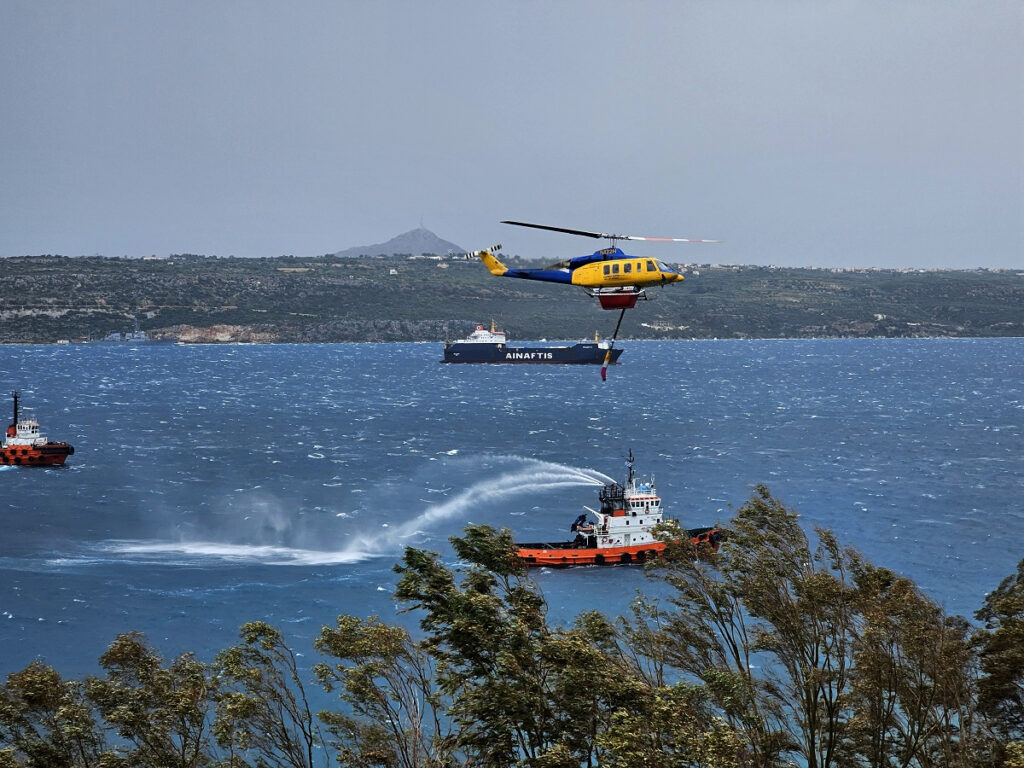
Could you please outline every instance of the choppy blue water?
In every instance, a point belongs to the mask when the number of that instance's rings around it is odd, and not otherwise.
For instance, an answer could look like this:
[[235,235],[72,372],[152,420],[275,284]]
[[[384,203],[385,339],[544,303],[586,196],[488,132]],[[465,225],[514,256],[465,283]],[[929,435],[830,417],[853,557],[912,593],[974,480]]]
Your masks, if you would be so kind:
[[[951,613],[970,615],[1024,554],[1024,339],[626,342],[622,361],[602,384],[596,367],[440,365],[438,344],[118,347],[0,346],[2,392],[18,388],[50,438],[73,442],[76,452],[62,469],[0,468],[0,675],[42,658],[70,677],[95,672],[96,660],[119,631],[142,630],[167,658],[192,649],[205,659],[233,642],[243,621],[264,619],[282,629],[293,648],[309,654],[311,639],[341,612],[398,621],[391,595],[396,579],[391,569],[406,544],[451,554],[446,540],[472,521],[510,527],[524,540],[568,537],[568,525],[608,476],[622,479],[624,454],[632,448],[640,475],[653,473],[670,514],[693,526],[727,518],[763,482],[810,525],[825,525],[876,562],[909,575]],[[568,620],[586,608],[620,613],[646,580],[637,567],[536,572],[556,620]]]

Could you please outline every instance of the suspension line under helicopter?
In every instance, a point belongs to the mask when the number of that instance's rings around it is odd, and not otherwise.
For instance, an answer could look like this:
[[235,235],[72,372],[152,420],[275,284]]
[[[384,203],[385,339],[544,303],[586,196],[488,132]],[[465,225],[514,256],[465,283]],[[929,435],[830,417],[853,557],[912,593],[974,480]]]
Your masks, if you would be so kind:
[[622,307],[620,314],[601,368],[601,375],[602,381],[606,381],[607,371],[611,358],[615,343],[623,318],[628,307]]

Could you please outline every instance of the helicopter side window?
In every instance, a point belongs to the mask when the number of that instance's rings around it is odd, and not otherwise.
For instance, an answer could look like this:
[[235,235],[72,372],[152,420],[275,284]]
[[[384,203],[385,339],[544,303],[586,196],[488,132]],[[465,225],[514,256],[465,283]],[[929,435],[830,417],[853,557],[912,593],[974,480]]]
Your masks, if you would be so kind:
[[627,274],[631,273],[632,271],[632,263],[631,263],[626,262],[623,266],[623,272]]
[[616,263],[611,265],[612,267],[612,274],[619,274],[619,265],[620,264]]
[[610,265],[606,264],[603,267],[603,271],[606,276],[610,274]]
[[653,260],[648,260],[646,263],[647,267],[647,271],[652,272],[656,272],[657,268]]

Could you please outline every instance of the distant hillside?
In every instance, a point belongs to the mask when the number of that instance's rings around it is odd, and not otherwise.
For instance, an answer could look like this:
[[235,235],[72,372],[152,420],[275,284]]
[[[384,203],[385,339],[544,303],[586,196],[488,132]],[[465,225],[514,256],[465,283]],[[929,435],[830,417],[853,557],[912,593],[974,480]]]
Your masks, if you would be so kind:
[[[401,257],[223,258],[178,256],[165,260],[39,257],[0,258],[0,343],[41,343],[102,338],[111,332],[133,330],[135,319],[152,337],[197,342],[439,341],[464,337],[477,324],[494,320],[516,341],[544,338],[574,340],[612,333],[618,313],[604,311],[580,289],[532,281],[495,278],[477,259],[441,258],[437,261]],[[650,298],[625,315],[619,336],[623,339],[1024,336],[1024,273],[986,270],[936,271],[795,269],[752,266],[685,265],[686,282],[648,291]],[[540,267],[540,260],[513,265]]]
[[410,255],[420,255],[424,254],[445,255],[452,253],[464,253],[465,249],[449,241],[444,240],[425,228],[421,227],[399,235],[384,243],[352,247],[332,255],[339,257]]

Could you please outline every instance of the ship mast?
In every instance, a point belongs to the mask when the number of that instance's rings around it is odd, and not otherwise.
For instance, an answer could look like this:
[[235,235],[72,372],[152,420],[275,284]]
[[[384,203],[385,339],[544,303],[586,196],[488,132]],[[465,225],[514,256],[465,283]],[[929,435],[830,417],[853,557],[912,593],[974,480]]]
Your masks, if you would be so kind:
[[630,447],[629,451],[627,463],[628,470],[627,487],[631,487],[634,481],[633,458],[631,449]]
[[12,423],[7,430],[7,436],[13,436],[16,434],[16,430],[19,414],[19,395],[17,391],[12,391],[13,401],[13,419]]

